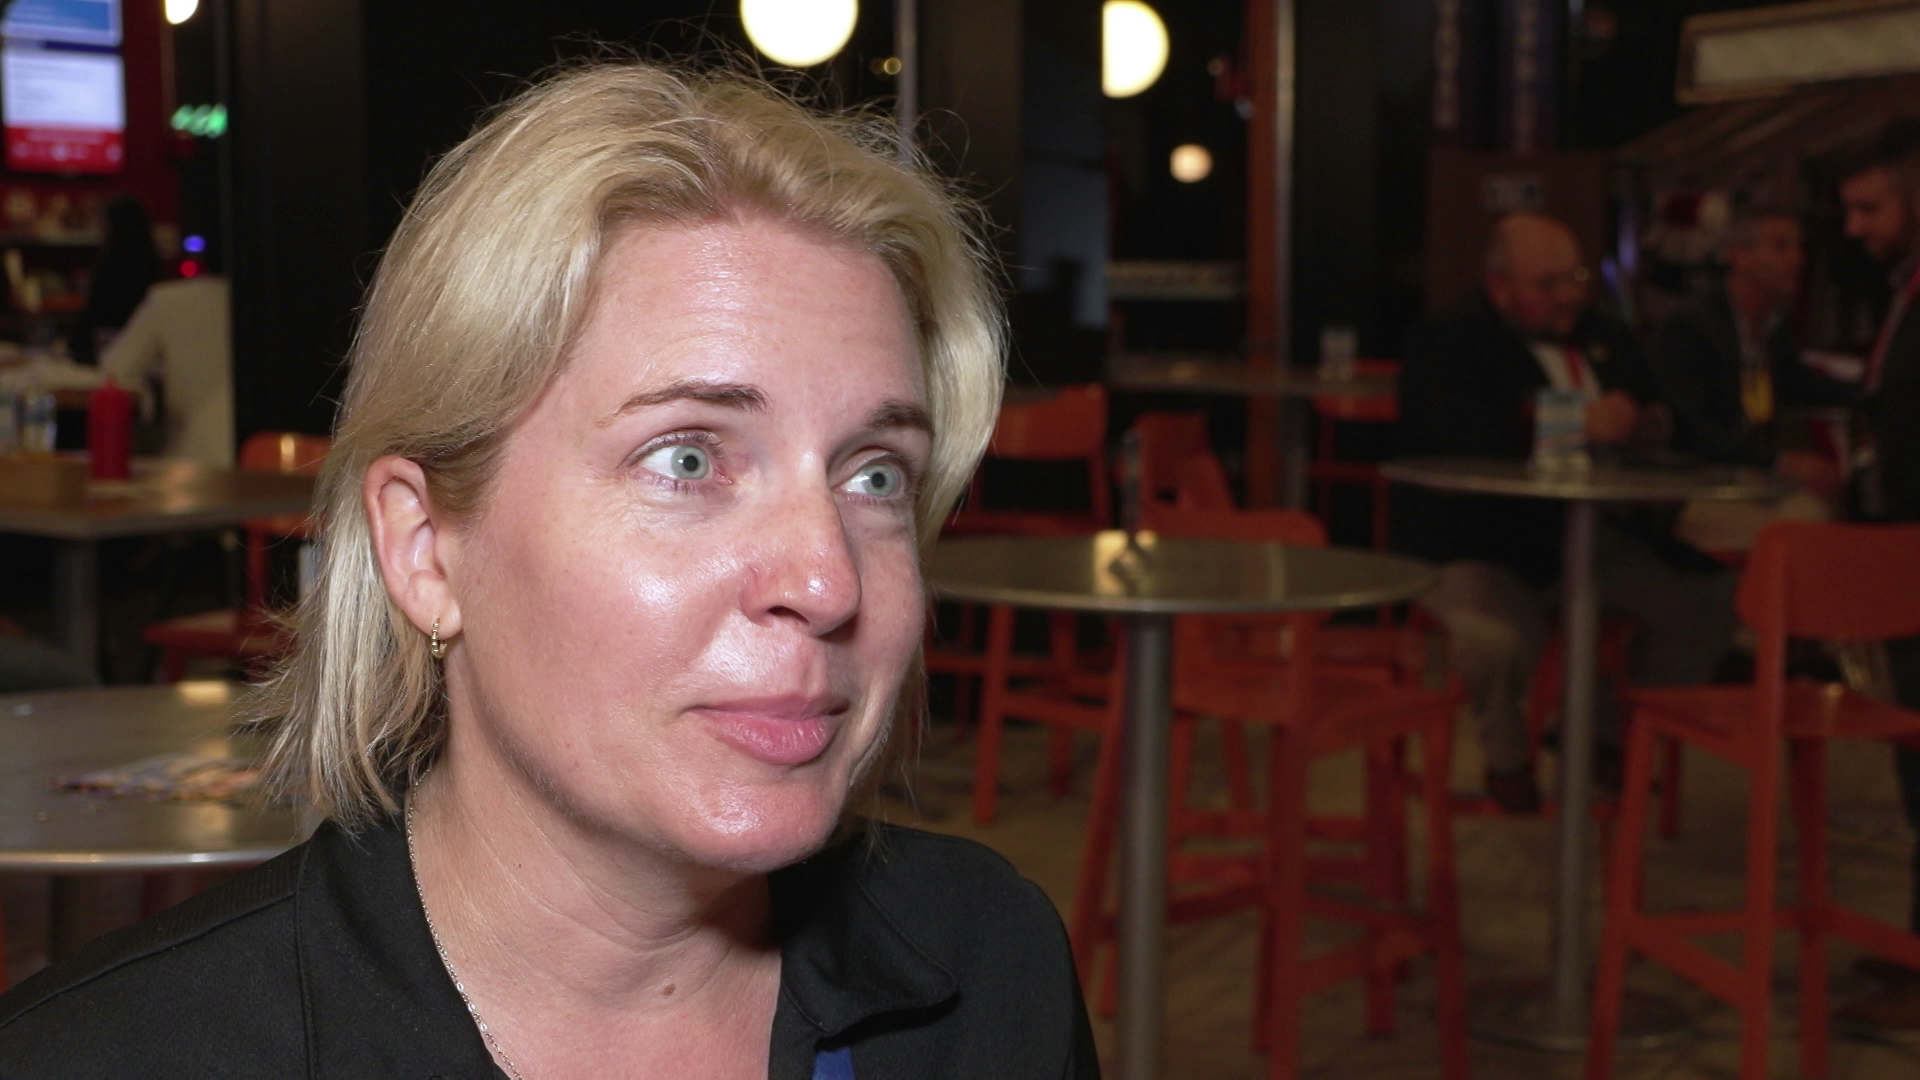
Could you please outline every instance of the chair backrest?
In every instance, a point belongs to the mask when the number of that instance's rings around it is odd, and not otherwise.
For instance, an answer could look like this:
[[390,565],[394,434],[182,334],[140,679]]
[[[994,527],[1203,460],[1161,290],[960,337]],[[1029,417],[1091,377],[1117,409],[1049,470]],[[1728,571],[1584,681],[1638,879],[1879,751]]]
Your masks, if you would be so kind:
[[[1311,402],[1315,413],[1325,419],[1356,423],[1396,423],[1399,417],[1399,406],[1397,393],[1370,395],[1318,395]],[[1400,368],[1399,361],[1380,359],[1357,359],[1354,363],[1354,374],[1363,378],[1397,378]]]
[[1072,509],[1004,512],[991,507],[985,492],[986,462],[973,476],[966,499],[949,523],[950,531],[1045,528],[1081,531],[1110,527],[1112,519],[1112,501],[1106,454],[1107,393],[1101,384],[1079,384],[1039,396],[1004,403],[988,448],[986,458],[1020,462],[1084,462],[1089,493],[1087,510]]
[[1064,387],[1046,397],[1003,405],[987,452],[990,457],[1032,461],[1065,461],[1104,456],[1107,418],[1107,393],[1101,384],[1081,384]]
[[1738,600],[1740,614],[1761,636],[1763,645],[1770,636],[1857,641],[1874,641],[1920,635],[1920,525],[1873,525],[1791,521],[1774,523],[1761,532],[1749,557]]
[[1179,488],[1182,468],[1191,455],[1212,452],[1205,411],[1194,410],[1178,412],[1158,411],[1143,413],[1134,422],[1131,429],[1139,440],[1141,477],[1143,497],[1148,500],[1173,501]]
[[269,472],[316,476],[332,443],[329,437],[289,432],[262,431],[249,436],[242,444],[238,457],[238,467],[243,471]]
[[1180,467],[1176,480],[1174,505],[1179,509],[1192,510],[1232,510],[1236,505],[1224,467],[1209,450],[1189,455]]
[[1171,507],[1158,504],[1148,506],[1143,515],[1143,527],[1168,536],[1276,543],[1302,547],[1325,547],[1326,529],[1316,517],[1303,511],[1288,509],[1241,510],[1231,507]]

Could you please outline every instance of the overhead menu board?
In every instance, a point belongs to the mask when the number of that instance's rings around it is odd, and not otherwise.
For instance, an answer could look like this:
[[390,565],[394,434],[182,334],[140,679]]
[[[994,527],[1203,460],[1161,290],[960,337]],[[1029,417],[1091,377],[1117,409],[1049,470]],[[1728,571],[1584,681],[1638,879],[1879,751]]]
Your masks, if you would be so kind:
[[17,171],[72,173],[112,173],[120,170],[124,151],[125,103],[121,57],[116,54],[24,48],[9,43],[0,59],[8,168]]
[[120,0],[14,0],[0,24],[0,33],[8,37],[93,46],[118,47],[121,42]]
[[120,0],[13,0],[0,26],[6,42],[0,56],[0,115],[4,116],[6,164],[11,171],[71,174],[119,172],[124,156],[125,102],[124,71],[118,49],[121,39]]

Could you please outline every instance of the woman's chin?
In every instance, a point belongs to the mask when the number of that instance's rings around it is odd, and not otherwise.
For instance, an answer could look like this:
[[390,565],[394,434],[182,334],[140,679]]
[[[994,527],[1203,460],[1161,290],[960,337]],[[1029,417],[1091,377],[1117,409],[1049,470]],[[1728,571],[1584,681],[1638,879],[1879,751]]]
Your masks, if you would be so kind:
[[683,821],[678,844],[684,857],[700,866],[746,873],[767,873],[804,860],[828,844],[839,822],[842,808],[840,800],[793,798],[789,793],[786,797],[735,802]]

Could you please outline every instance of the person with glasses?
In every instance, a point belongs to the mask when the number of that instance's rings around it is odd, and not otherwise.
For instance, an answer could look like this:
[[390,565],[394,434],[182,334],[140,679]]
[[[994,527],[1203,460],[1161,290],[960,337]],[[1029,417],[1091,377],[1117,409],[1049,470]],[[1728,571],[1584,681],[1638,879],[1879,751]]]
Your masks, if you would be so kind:
[[[1533,449],[1533,409],[1540,391],[1551,388],[1583,396],[1587,441],[1599,449],[1663,445],[1670,423],[1645,354],[1624,323],[1589,304],[1590,277],[1573,231],[1545,214],[1515,213],[1497,222],[1485,255],[1483,285],[1461,305],[1416,327],[1403,355],[1397,451],[1404,455],[1464,455],[1525,460]],[[1402,485],[1395,491],[1394,547],[1440,564],[1440,582],[1419,603],[1446,628],[1452,662],[1468,689],[1486,762],[1487,794],[1508,813],[1538,813],[1542,800],[1530,757],[1523,707],[1531,675],[1548,635],[1562,552],[1562,504],[1552,500],[1452,495]],[[1639,617],[1635,678],[1658,684],[1687,684],[1707,678],[1733,636],[1732,577],[1655,525],[1622,519],[1601,530],[1597,563],[1605,602]],[[1618,719],[1603,709],[1598,770],[1602,782],[1618,778]]]

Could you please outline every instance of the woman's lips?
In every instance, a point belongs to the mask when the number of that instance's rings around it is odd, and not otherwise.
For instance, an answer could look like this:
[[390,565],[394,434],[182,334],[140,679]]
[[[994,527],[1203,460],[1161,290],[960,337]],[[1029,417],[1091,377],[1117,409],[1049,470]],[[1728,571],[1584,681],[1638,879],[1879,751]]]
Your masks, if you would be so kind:
[[844,699],[791,695],[716,703],[699,707],[696,711],[702,714],[720,739],[749,756],[774,766],[795,767],[820,758],[834,738],[848,706]]

